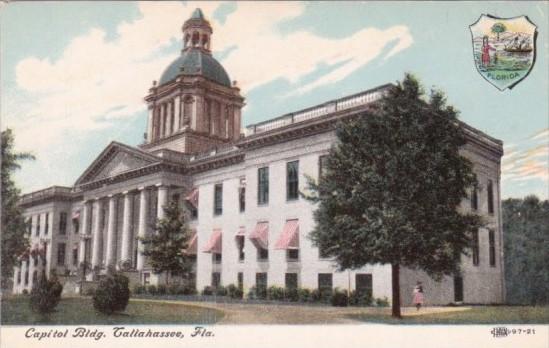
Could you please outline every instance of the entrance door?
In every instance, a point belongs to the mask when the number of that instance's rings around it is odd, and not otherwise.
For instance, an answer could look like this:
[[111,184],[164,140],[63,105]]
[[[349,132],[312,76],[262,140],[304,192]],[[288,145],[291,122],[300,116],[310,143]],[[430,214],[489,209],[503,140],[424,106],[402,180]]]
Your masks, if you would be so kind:
[[454,301],[457,302],[463,302],[463,278],[459,276],[455,276],[454,279]]

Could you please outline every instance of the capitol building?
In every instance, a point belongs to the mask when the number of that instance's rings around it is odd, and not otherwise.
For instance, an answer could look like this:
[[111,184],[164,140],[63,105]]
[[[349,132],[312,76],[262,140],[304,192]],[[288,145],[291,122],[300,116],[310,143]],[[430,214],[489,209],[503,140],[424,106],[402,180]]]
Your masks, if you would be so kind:
[[[165,205],[174,200],[188,212],[190,227],[194,233],[188,252],[196,256],[191,280],[199,291],[205,287],[234,284],[247,291],[251,288],[275,285],[288,288],[328,289],[333,288],[368,291],[376,298],[391,297],[391,265],[373,264],[356,270],[338,271],[336,265],[313,245],[307,234],[314,228],[313,212],[316,206],[298,194],[307,187],[306,176],[318,178],[323,168],[323,162],[335,140],[335,123],[347,118],[359,116],[392,85],[385,85],[243,127],[241,111],[246,100],[220,63],[212,55],[212,27],[199,8],[184,23],[181,54],[165,69],[144,98],[148,108],[147,128],[144,142],[135,148],[115,141],[102,150],[71,187],[55,186],[24,195],[20,202],[29,225],[30,249],[22,256],[13,276],[14,293],[29,291],[43,269],[48,274],[52,270],[78,280],[71,289],[67,280],[64,291],[78,291],[79,277],[75,276],[83,262],[90,265],[87,283],[111,266],[123,271],[133,284],[162,284],[166,274],[155,274],[141,251],[143,246],[138,238],[149,234],[156,219],[163,218]],[[473,209],[485,217],[487,225],[476,233],[471,255],[462,255],[462,275],[446,278],[436,282],[420,270],[400,269],[402,304],[409,305],[415,281],[423,281],[427,304],[468,303],[502,303],[505,297],[500,193],[500,162],[503,151],[501,142],[463,123],[468,141],[461,153],[472,161],[480,184],[459,209]]]

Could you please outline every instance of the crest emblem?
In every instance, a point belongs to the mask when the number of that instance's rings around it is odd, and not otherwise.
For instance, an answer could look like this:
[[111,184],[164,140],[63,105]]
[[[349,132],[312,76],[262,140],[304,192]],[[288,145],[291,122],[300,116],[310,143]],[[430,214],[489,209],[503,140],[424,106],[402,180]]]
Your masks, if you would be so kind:
[[525,16],[509,18],[500,18],[484,14],[470,27],[472,38],[474,62],[479,73],[489,82],[501,91],[512,88],[529,74],[535,62],[535,50],[536,26]]

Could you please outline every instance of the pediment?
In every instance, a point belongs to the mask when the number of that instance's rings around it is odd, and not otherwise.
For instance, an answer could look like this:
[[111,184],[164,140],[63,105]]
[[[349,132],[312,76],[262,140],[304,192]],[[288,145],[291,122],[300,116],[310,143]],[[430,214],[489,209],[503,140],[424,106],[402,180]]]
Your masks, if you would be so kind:
[[161,162],[160,158],[123,144],[113,142],[104,150],[80,177],[74,185],[77,186],[111,177],[114,177],[120,174],[135,170]]

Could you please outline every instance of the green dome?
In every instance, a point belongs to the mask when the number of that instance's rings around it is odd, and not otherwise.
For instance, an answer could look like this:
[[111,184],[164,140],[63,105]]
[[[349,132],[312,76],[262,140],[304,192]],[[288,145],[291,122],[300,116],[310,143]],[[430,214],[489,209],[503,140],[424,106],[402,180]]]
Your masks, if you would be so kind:
[[230,79],[226,71],[218,61],[210,55],[198,49],[189,49],[184,51],[181,55],[168,66],[162,74],[159,81],[159,85],[162,85],[172,81],[181,74],[186,75],[201,75],[207,79],[218,83],[227,87],[231,87]]

